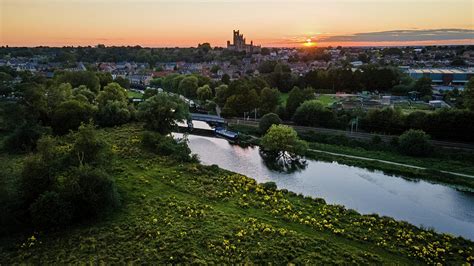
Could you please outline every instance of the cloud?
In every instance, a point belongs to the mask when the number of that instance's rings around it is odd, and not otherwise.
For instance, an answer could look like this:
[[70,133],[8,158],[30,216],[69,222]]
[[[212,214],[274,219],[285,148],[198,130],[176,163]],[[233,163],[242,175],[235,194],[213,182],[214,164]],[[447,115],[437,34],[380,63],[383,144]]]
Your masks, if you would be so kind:
[[349,35],[345,35],[323,36],[317,39],[320,42],[407,42],[430,41],[470,40],[474,40],[474,30],[468,29],[430,29],[428,30],[397,30],[376,32],[360,33]]

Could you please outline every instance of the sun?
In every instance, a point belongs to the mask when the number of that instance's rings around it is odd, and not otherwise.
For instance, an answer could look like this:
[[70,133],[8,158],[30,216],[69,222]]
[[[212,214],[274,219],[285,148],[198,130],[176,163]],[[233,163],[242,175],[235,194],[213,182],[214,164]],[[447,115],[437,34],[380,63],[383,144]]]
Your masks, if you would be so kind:
[[309,38],[303,43],[303,46],[308,47],[312,47],[316,46],[316,43],[311,40],[313,39]]

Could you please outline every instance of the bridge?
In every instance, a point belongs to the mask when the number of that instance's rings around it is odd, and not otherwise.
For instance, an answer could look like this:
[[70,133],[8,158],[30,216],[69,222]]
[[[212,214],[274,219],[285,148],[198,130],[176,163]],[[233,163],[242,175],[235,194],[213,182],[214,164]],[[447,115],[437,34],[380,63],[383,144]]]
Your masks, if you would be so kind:
[[227,123],[224,118],[214,115],[203,114],[195,113],[191,113],[191,120],[203,121],[209,123],[220,125],[227,124]]

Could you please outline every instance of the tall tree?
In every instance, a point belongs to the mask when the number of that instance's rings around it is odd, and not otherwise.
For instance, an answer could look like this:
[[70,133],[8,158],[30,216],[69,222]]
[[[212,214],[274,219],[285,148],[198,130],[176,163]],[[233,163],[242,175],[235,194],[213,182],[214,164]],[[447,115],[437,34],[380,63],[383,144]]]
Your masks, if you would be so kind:
[[267,87],[262,90],[260,94],[260,114],[263,115],[268,113],[275,112],[277,107],[279,103],[280,93],[277,89],[271,89]]
[[306,100],[305,94],[303,92],[299,87],[294,87],[289,93],[288,98],[286,104],[286,109],[289,116],[292,117],[296,110],[300,105],[302,103]]
[[185,102],[177,97],[169,95],[165,93],[160,93],[139,104],[138,109],[138,115],[139,119],[145,122],[145,127],[158,132],[162,134],[166,134],[170,133],[178,121],[183,121],[189,117],[189,109]]
[[464,99],[464,103],[467,108],[472,111],[474,111],[474,77],[472,77],[466,85],[465,89],[463,93]]

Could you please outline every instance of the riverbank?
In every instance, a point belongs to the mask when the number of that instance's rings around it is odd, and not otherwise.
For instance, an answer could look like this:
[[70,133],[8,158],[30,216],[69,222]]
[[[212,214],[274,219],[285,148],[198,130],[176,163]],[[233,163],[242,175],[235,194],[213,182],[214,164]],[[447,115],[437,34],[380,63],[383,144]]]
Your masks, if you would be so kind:
[[[156,264],[201,263],[280,263],[288,262],[302,264],[314,263],[395,264],[410,265],[420,263],[433,263],[454,264],[471,263],[474,259],[474,242],[418,228],[405,222],[398,222],[391,218],[374,215],[362,215],[341,206],[326,204],[323,199],[300,196],[286,190],[275,190],[272,186],[256,183],[253,179],[211,166],[189,163],[178,164],[169,158],[158,156],[141,149],[139,139],[142,129],[135,125],[127,125],[119,128],[100,130],[101,137],[110,143],[116,155],[115,160],[111,161],[112,172],[123,202],[121,209],[108,217],[59,231],[39,232],[32,231],[2,239],[0,243],[0,262],[7,264],[18,263],[62,264],[67,263],[152,263]],[[5,156],[1,167],[15,169],[19,159],[10,161]]]
[[[474,191],[474,174],[474,154],[449,151],[445,154],[434,157],[421,158],[402,155],[393,151],[379,150],[369,150],[359,147],[355,147],[314,142],[308,141],[310,149],[308,152],[307,157],[311,159],[326,161],[335,161],[343,164],[381,171],[388,174],[404,176],[410,178],[421,179],[439,183],[447,184],[456,188],[469,191]],[[246,137],[252,145],[258,145],[260,134],[257,127],[243,126],[232,126],[232,128],[252,137]],[[301,135],[303,139],[309,140],[308,135]],[[337,141],[337,135],[334,140]]]

